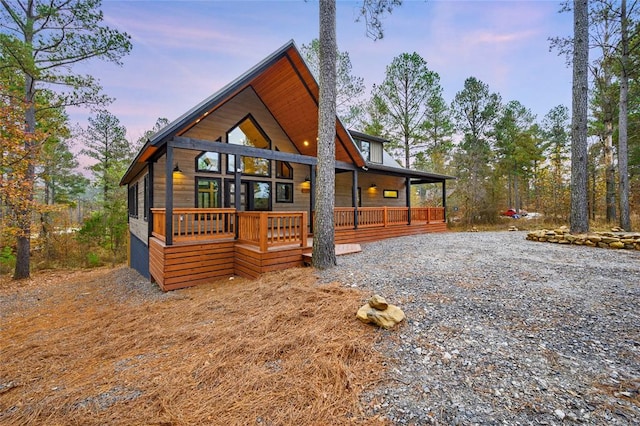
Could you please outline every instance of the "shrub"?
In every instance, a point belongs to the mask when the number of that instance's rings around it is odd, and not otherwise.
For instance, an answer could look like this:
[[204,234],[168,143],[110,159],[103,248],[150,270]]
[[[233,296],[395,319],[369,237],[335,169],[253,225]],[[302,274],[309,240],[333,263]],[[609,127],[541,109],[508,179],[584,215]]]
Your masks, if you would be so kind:
[[99,255],[93,252],[89,252],[86,256],[87,263],[89,267],[97,267],[102,265],[102,263]]
[[4,246],[0,252],[0,273],[7,273],[13,270],[15,266],[16,257],[13,253],[12,249],[8,246]]

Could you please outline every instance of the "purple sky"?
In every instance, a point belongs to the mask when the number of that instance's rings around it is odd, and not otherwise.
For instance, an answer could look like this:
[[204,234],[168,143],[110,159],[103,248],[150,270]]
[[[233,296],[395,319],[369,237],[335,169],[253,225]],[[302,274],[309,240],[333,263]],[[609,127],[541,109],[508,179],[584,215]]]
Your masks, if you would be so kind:
[[[161,117],[173,120],[250,68],[292,38],[299,47],[318,37],[318,1],[118,1],[102,0],[106,23],[132,35],[133,50],[121,67],[106,63],[96,62],[86,66],[86,70],[100,80],[106,94],[117,100],[108,108],[127,127],[129,140],[136,140]],[[462,88],[466,78],[473,76],[488,84],[491,91],[500,93],[504,103],[516,99],[533,111],[540,119],[558,103],[570,107],[571,71],[565,66],[564,58],[549,50],[548,37],[570,35],[572,31],[572,14],[558,12],[560,4],[554,1],[405,1],[403,5],[384,18],[385,39],[374,41],[366,37],[364,22],[354,22],[360,2],[337,1],[337,33],[339,50],[349,52],[355,75],[365,78],[367,98],[372,85],[383,81],[385,69],[394,57],[404,52],[418,52],[427,62],[429,67],[440,75],[445,98],[449,103]],[[71,120],[86,126],[87,111],[73,110]]]

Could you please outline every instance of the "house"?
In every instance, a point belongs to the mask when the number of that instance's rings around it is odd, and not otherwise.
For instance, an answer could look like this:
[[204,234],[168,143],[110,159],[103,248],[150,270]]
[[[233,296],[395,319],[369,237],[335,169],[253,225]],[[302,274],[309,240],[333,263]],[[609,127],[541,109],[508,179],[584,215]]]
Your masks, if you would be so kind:
[[[254,277],[268,271],[303,265],[303,254],[310,252],[313,223],[318,103],[318,85],[292,40],[234,81],[190,110],[146,141],[121,180],[129,189],[130,266],[157,283],[165,291],[193,285],[218,277],[234,275]],[[354,243],[419,233],[445,231],[446,181],[449,176],[409,170],[402,167],[385,152],[383,139],[348,130],[337,120],[336,136],[335,243]],[[433,182],[442,188],[442,207],[410,206],[411,185]]]

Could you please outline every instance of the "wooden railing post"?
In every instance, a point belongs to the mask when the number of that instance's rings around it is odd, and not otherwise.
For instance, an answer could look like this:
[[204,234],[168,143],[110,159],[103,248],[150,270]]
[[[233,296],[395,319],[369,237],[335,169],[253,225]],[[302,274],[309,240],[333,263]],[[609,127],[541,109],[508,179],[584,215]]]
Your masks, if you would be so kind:
[[308,235],[307,228],[307,212],[303,211],[301,220],[300,224],[301,242],[301,247],[306,248],[307,246],[307,239]]
[[383,221],[384,227],[387,227],[388,225],[388,213],[387,206],[384,206],[383,211]]
[[267,252],[268,243],[267,239],[268,235],[268,213],[261,212],[259,216],[259,245],[261,252]]
[[431,208],[427,208],[427,213],[426,211],[427,215],[426,217],[427,221],[427,223],[428,225],[431,221]]

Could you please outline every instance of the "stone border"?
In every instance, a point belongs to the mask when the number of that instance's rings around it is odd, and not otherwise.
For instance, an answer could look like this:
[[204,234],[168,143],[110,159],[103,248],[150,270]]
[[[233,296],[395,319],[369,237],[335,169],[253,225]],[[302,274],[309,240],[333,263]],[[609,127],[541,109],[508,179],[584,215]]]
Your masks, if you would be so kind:
[[640,233],[608,232],[594,232],[586,234],[572,235],[566,227],[562,227],[554,230],[539,230],[528,232],[526,239],[532,241],[547,242],[552,243],[581,245],[604,248],[619,249],[640,250]]

